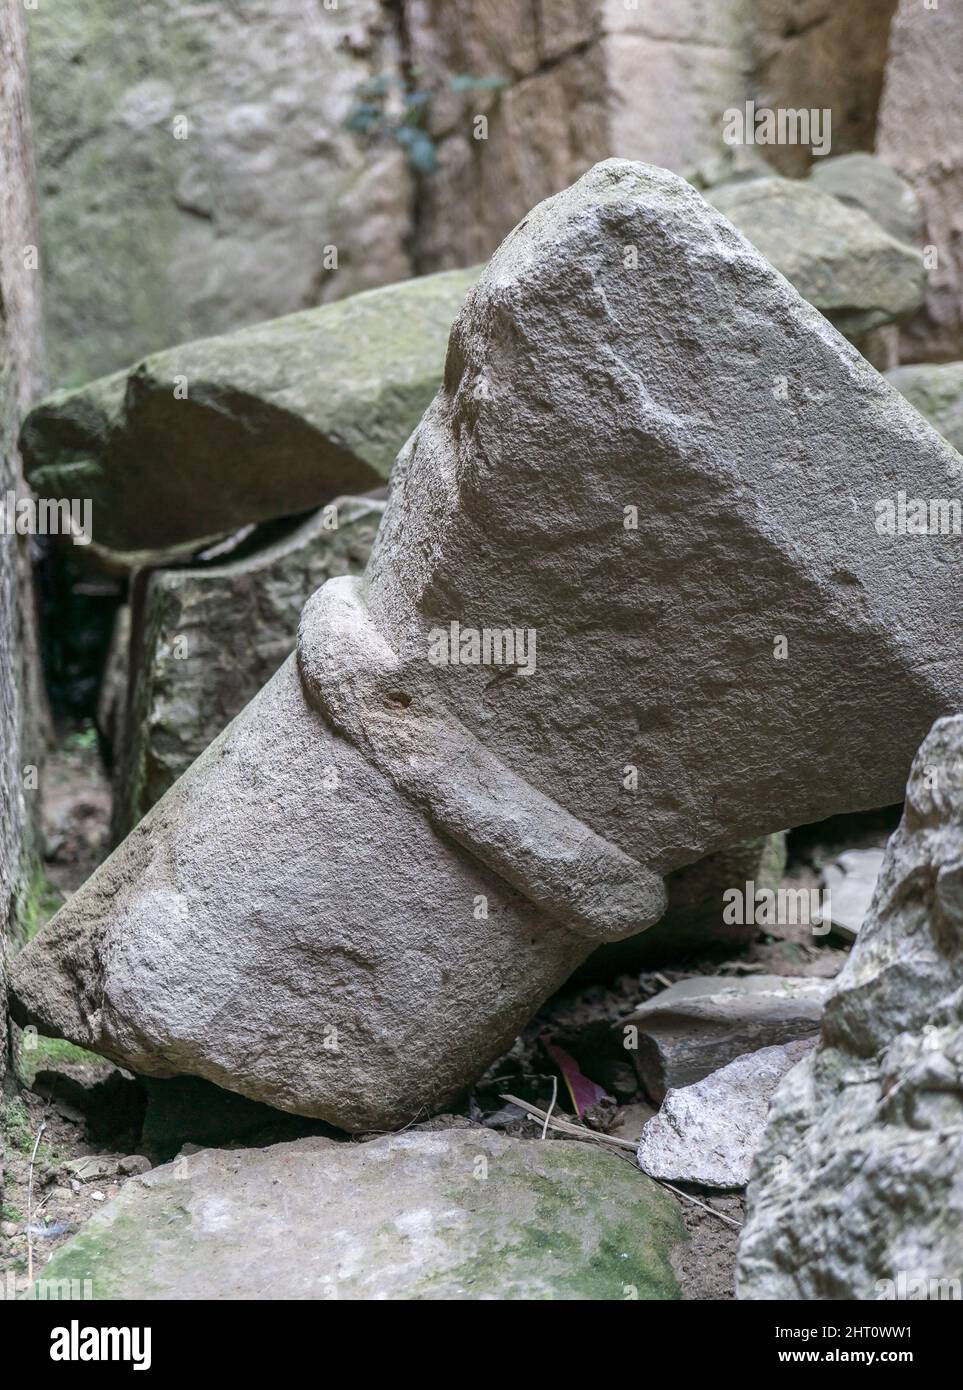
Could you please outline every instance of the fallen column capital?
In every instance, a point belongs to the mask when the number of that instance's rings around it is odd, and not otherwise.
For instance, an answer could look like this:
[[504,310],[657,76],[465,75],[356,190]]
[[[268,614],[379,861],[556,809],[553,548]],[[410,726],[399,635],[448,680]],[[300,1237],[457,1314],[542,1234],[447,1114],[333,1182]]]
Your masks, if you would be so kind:
[[306,699],[440,829],[544,911],[595,943],[624,939],[657,922],[666,909],[666,894],[662,878],[612,844],[508,767],[450,712],[411,662],[404,664],[373,622],[364,601],[363,583],[356,575],[330,579],[306,604],[300,625],[297,658]]

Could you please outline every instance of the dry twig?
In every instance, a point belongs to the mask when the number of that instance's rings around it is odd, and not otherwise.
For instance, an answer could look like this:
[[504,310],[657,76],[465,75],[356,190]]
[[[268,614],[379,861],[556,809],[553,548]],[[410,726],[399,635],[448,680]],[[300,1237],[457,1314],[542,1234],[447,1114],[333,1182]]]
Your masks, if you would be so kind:
[[[551,1111],[547,1112],[518,1098],[506,1093],[501,1098],[523,1110],[531,1120],[543,1122],[543,1139],[549,1127],[583,1141],[592,1141],[623,1150],[628,1149],[635,1153],[637,1147],[634,1143],[591,1130],[585,1126],[551,1118]],[[743,1224],[706,1204],[662,1179],[652,1179],[672,1192],[678,1197],[699,1207],[726,1223],[740,1229]]]
[[28,1174],[27,1219],[28,1263],[28,1286],[33,1284],[33,1222],[34,1218],[33,1197],[33,1183],[35,1162],[41,1139],[46,1127],[46,1121],[42,1121],[37,1133],[30,1160]]

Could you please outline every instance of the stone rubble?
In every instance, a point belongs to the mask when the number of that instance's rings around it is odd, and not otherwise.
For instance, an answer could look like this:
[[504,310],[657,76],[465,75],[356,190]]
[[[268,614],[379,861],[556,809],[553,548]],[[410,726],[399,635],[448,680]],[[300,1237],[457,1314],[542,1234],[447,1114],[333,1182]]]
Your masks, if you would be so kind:
[[662,1102],[669,1091],[691,1086],[745,1054],[815,1036],[830,983],[822,979],[753,974],[745,978],[727,979],[711,976],[680,981],[641,1005],[618,1025],[645,1089],[655,1102]]
[[744,1188],[749,1180],[752,1161],[761,1141],[772,1094],[786,1072],[811,1051],[816,1039],[807,1038],[743,1054],[693,1084],[667,1091],[659,1112],[643,1127],[636,1158],[643,1172],[658,1180],[723,1190]]

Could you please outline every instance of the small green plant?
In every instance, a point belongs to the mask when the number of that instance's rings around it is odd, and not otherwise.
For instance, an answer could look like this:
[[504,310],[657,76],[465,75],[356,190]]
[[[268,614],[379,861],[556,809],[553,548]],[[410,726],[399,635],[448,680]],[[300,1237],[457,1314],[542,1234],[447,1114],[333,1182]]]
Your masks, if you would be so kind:
[[0,1206],[0,1220],[18,1223],[24,1220],[23,1215],[18,1208],[9,1203],[5,1203]]
[[[344,123],[345,128],[369,141],[392,140],[402,147],[411,168],[419,175],[431,175],[437,168],[436,143],[429,128],[431,103],[438,89],[429,87],[413,87],[407,80],[380,73],[357,85],[354,93],[355,101]],[[449,77],[448,86],[451,93],[462,94],[483,91],[494,92],[505,85],[505,79],[495,76],[477,78],[466,73]],[[420,80],[420,74],[412,73],[412,80]]]
[[96,750],[98,745],[97,732],[92,722],[87,721],[82,728],[70,731],[64,738],[63,747],[68,752],[84,753]]
[[[0,1105],[0,1156],[14,1150],[28,1157],[34,1155],[34,1147],[37,1142],[37,1128],[34,1124],[25,1105],[21,1100],[14,1098]],[[36,1149],[35,1163],[41,1167],[59,1164],[59,1157],[57,1150],[49,1144],[41,1142]]]
[[22,904],[20,920],[23,940],[28,943],[64,903],[63,895],[47,878],[39,861],[35,868],[31,882]]
[[4,1146],[8,1145],[22,1153],[29,1154],[32,1150],[34,1138],[31,1132],[29,1116],[23,1102],[17,1099],[12,1099],[0,1105],[0,1145]]

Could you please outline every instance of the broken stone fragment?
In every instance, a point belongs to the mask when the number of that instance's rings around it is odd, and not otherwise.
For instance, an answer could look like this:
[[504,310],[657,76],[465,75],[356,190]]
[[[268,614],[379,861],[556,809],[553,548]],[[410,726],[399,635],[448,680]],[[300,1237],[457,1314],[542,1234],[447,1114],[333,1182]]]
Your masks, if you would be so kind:
[[869,910],[885,853],[880,849],[846,851],[824,867],[822,875],[823,884],[829,895],[829,912],[832,928],[836,934],[852,943],[861,927]]
[[361,493],[384,484],[397,453],[439,387],[450,326],[478,271],[471,268],[415,279],[217,337],[195,341],[146,357],[128,370],[46,399],[28,414],[20,434],[25,466],[33,490],[46,498],[91,499],[93,541],[113,551],[157,550],[219,534],[251,523],[308,511],[344,493]]
[[668,1090],[690,1086],[743,1054],[816,1035],[830,983],[820,979],[757,975],[743,978],[700,977],[676,983],[636,1009],[619,1027],[645,1088],[655,1101],[662,1101]]
[[892,168],[876,156],[861,151],[814,160],[807,181],[821,191],[832,195],[847,205],[860,209],[872,218],[896,239],[917,247],[921,243],[923,227],[921,206],[911,186]]
[[83,1182],[87,1182],[114,1176],[118,1173],[121,1157],[116,1154],[86,1156],[68,1161],[63,1164],[63,1169],[66,1174]]
[[[665,171],[609,160],[533,211],[507,238],[468,297],[452,331],[442,389],[396,462],[386,513],[365,575],[331,578],[305,606],[295,658],[290,659],[17,959],[11,970],[16,1015],[148,1075],[194,1074],[263,1102],[355,1130],[390,1128],[443,1107],[506,1049],[539,1005],[598,945],[643,931],[665,911],[663,875],[748,837],[897,799],[917,742],[934,717],[956,707],[963,684],[963,647],[947,640],[963,601],[956,537],[880,537],[875,502],[898,486],[930,496],[958,455],[692,187]],[[452,624],[488,640],[489,661],[431,660]],[[505,661],[517,634],[531,661]]]
[[[886,373],[886,378],[934,427],[957,451],[963,450],[963,362],[945,362],[900,366]],[[955,477],[957,494],[963,491],[961,471],[957,470]]]
[[715,1189],[744,1188],[749,1180],[752,1160],[762,1136],[772,1093],[785,1073],[813,1049],[815,1038],[762,1048],[742,1055],[695,1083],[667,1092],[659,1111],[643,1128],[637,1154],[639,1166],[649,1176],[663,1181],[688,1183]]
[[910,774],[903,821],[889,842],[872,909],[827,1002],[818,1048],[777,1090],[749,1189],[749,1209],[739,1251],[738,1290],[743,1299],[959,1299],[963,1264],[963,1146],[963,716],[939,720],[921,747]]
[[130,703],[123,740],[124,756],[115,764],[114,838],[122,838],[258,692],[295,648],[300,611],[309,595],[329,577],[363,570],[384,510],[384,502],[374,498],[340,498],[253,553],[215,566],[152,571],[136,589],[135,645],[130,655]]
[[845,204],[809,182],[771,178],[725,185],[709,193],[710,200],[809,301],[849,338],[858,339],[877,328],[912,313],[924,302],[925,274],[921,254],[895,238],[859,208]]
[[94,1299],[525,1299],[666,1300],[681,1297],[669,1257],[686,1237],[675,1199],[616,1157],[590,1144],[509,1139],[484,1128],[393,1134],[361,1145],[310,1138],[258,1149],[200,1150],[135,1179],[51,1258],[45,1278],[89,1280]]

